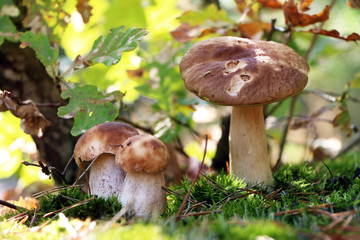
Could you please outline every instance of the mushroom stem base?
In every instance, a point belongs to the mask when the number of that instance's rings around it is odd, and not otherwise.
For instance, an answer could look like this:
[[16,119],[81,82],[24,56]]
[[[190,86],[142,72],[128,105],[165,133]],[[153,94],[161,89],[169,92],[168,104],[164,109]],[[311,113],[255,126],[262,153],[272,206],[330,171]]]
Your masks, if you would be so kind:
[[134,211],[136,216],[144,217],[155,216],[160,214],[164,212],[166,208],[166,194],[162,187],[165,186],[165,181],[163,173],[159,173],[151,174],[140,172],[128,172],[124,182],[122,192],[119,198],[123,206]]
[[99,155],[91,167],[89,183],[91,192],[93,195],[97,195],[100,197],[108,198],[111,196],[116,196],[116,197],[120,194],[121,190],[126,174],[126,172],[120,167],[115,164],[115,156],[112,154],[106,153]]
[[230,172],[239,178],[244,178],[245,182],[250,183],[255,183],[262,182],[266,185],[272,185],[273,179],[268,153],[266,135],[263,114],[263,105],[258,105],[260,106],[233,107],[230,126]]

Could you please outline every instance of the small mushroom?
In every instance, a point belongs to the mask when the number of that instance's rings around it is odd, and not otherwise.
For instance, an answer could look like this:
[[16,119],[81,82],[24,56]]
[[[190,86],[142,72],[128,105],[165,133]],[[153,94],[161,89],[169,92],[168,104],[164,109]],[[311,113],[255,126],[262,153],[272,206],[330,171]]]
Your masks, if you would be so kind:
[[118,196],[121,190],[126,174],[121,168],[115,164],[115,154],[123,142],[130,137],[140,134],[136,129],[126,124],[117,122],[107,122],[95,126],[85,132],[78,140],[75,146],[74,153],[75,162],[80,166],[86,161],[90,161],[95,160],[91,167],[90,171],[89,186],[92,194],[107,198],[113,195]]
[[167,147],[158,139],[150,135],[143,134],[131,137],[124,142],[121,149],[117,153],[115,158],[117,164],[121,166],[127,173],[121,194],[119,198],[122,205],[130,210],[134,211],[135,215],[141,217],[147,217],[159,215],[165,211],[166,207],[166,196],[165,192],[162,188],[165,184],[163,172],[169,162],[169,153]]
[[198,42],[187,51],[180,63],[180,71],[187,89],[202,99],[216,104],[233,106],[230,127],[230,170],[236,177],[243,178],[249,183],[262,182],[266,185],[271,185],[273,181],[272,173],[268,153],[263,113],[263,105],[284,99],[297,94],[306,86],[308,79],[309,66],[305,60],[291,48],[282,44],[270,41],[252,40],[234,37],[217,37]]

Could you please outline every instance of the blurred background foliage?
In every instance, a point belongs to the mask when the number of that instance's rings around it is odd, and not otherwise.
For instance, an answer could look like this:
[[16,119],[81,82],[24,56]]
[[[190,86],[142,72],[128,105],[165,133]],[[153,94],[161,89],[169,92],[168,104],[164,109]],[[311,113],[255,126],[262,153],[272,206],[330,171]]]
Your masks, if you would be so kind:
[[[307,58],[311,68],[308,85],[296,102],[288,136],[285,145],[281,146],[281,142],[291,106],[292,100],[286,100],[279,104],[272,104],[266,108],[270,114],[267,119],[269,143],[275,165],[281,147],[284,147],[282,162],[312,161],[314,157],[315,140],[321,140],[318,145],[337,153],[360,124],[359,100],[360,96],[359,86],[360,58],[360,46],[354,42],[326,36],[318,36],[316,42],[312,45],[313,34],[305,31],[312,27],[293,27],[289,37],[282,9],[275,9],[264,7],[258,1],[226,0],[214,1],[188,0],[178,1],[174,0],[90,1],[63,0],[51,1],[32,0],[24,2],[32,12],[27,15],[33,18],[39,17],[38,22],[27,20],[32,29],[38,28],[47,35],[53,47],[60,47],[59,59],[61,72],[65,71],[79,54],[84,55],[90,51],[94,42],[99,36],[108,33],[110,29],[124,24],[126,28],[137,27],[145,28],[149,33],[140,43],[135,51],[124,53],[120,62],[111,66],[100,64],[76,71],[65,80],[69,82],[93,85],[105,93],[119,90],[125,94],[118,106],[120,110],[118,120],[130,122],[141,129],[152,133],[165,142],[181,142],[181,148],[191,157],[200,161],[203,154],[204,140],[200,137],[207,133],[210,137],[206,161],[210,165],[222,132],[220,124],[221,118],[229,114],[231,109],[208,104],[188,93],[183,85],[178,66],[182,56],[194,42],[217,35],[232,35],[266,39],[274,26],[278,29],[272,32],[271,40],[287,43],[298,52]],[[0,112],[0,176],[7,187],[18,185],[25,187],[36,181],[43,181],[44,176],[38,168],[21,165],[22,160],[31,162],[36,154],[36,148],[30,136],[20,130],[20,121],[8,112]],[[306,13],[311,15],[321,12],[326,5],[333,4],[328,21],[310,26],[331,30],[336,29],[343,37],[360,30],[360,9],[348,6],[345,1],[318,0],[313,2]],[[277,19],[272,27],[272,19]],[[50,179],[45,184],[53,184]]]

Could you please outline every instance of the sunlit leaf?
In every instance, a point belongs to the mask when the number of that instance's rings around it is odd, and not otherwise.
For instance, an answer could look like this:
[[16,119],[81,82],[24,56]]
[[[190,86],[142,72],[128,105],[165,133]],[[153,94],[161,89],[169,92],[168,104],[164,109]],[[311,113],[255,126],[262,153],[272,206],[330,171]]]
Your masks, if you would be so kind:
[[319,13],[318,14],[310,15],[304,13],[303,14],[301,10],[299,11],[298,7],[294,1],[292,0],[288,0],[290,1],[286,1],[283,5],[283,10],[285,18],[285,20],[288,25],[295,26],[306,26],[319,22],[323,22],[327,20],[328,20],[330,12],[330,6],[328,5]]
[[320,29],[309,29],[308,32],[322,35],[332,37],[339,39],[341,39],[347,41],[356,41],[360,40],[360,35],[356,33],[353,33],[347,36],[341,36],[339,32],[336,30],[329,30],[331,31]]
[[137,46],[137,42],[141,40],[148,32],[144,29],[140,28],[130,28],[124,31],[125,26],[120,26],[111,30],[109,34],[100,37],[95,41],[91,50],[88,56],[88,60],[100,63],[103,63],[108,66],[113,65],[119,62],[122,56],[122,53],[134,50]]
[[23,26],[27,28],[31,31],[36,34],[40,33],[40,32],[44,34],[48,37],[50,42],[59,42],[61,38],[65,28],[69,22],[68,20],[69,16],[67,12],[63,10],[63,7],[66,6],[66,0],[48,1],[41,1],[41,3],[37,0],[27,0],[22,2],[23,6],[26,10],[26,14],[24,15],[24,19],[22,20]]
[[57,48],[52,48],[48,39],[44,34],[40,33],[36,34],[32,32],[28,31],[21,35],[19,39],[22,43],[23,48],[24,47],[29,46],[35,51],[37,57],[42,63],[45,67],[49,75],[53,77],[55,76],[55,64],[57,60],[59,53],[59,49]]
[[349,84],[351,88],[360,88],[360,73],[357,73],[354,78],[350,81],[350,84]]
[[228,18],[227,14],[225,10],[220,10],[214,5],[209,5],[207,8],[201,11],[187,11],[185,12],[178,18],[180,22],[187,23],[190,25],[198,25],[202,24],[207,21],[211,21],[214,22],[219,21],[228,22],[232,22],[232,20]]
[[13,0],[2,0],[4,1],[0,1],[0,45],[3,43],[5,38],[9,40],[14,40],[12,36],[12,35],[16,33],[17,31],[16,27],[11,20],[10,17],[15,17],[17,11],[13,9],[16,8],[18,13],[19,11],[15,6],[12,1]]
[[15,25],[12,22],[8,16],[3,16],[5,17],[0,17],[0,45],[4,42],[5,38],[9,40],[14,40],[12,36],[14,34],[17,32]]
[[258,0],[259,3],[263,6],[268,8],[281,9],[282,7],[282,3],[281,3],[276,0]]
[[122,92],[116,91],[106,94],[100,93],[95,86],[89,85],[81,85],[77,84],[74,88],[70,88],[62,92],[61,97],[64,99],[70,99],[68,105],[58,108],[58,116],[65,118],[74,118],[74,125],[70,133],[74,136],[80,135],[93,126],[102,123],[106,121],[113,121],[118,115],[119,110],[113,103],[120,100],[123,96]]
[[227,13],[223,10],[219,10],[215,5],[209,5],[207,8],[201,11],[186,11],[178,18],[182,24],[171,33],[174,39],[177,41],[185,43],[190,41],[195,38],[199,38],[207,35],[215,33],[219,31],[223,33],[226,28],[232,27],[232,20],[227,17]]

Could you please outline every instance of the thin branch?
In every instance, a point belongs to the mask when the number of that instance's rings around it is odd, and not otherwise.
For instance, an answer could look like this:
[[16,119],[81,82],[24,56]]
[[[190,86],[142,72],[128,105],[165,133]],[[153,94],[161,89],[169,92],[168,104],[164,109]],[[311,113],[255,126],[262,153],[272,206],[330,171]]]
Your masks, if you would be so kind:
[[21,207],[19,207],[13,204],[6,201],[0,199],[0,204],[13,209],[17,210]]
[[274,172],[278,169],[280,165],[283,152],[286,141],[287,136],[291,120],[292,120],[294,113],[295,105],[297,98],[298,95],[296,95],[291,98],[290,108],[289,109],[289,114],[287,120],[286,127],[285,125],[284,129],[280,145],[280,150],[277,162],[273,168],[272,171]]
[[[315,44],[317,41],[319,34],[314,34],[309,47],[304,56],[304,59],[307,60],[308,60],[309,57],[315,45]],[[336,1],[337,0],[332,0],[330,4],[329,3],[330,8],[328,9],[331,9],[335,3]],[[319,29],[320,31],[323,27],[325,23],[325,20],[323,23],[322,21],[319,27]]]
[[190,195],[192,189],[199,176],[203,166],[205,158],[207,151],[208,136],[206,134],[205,136],[205,146],[203,158],[201,164],[201,165],[194,179],[193,180],[191,185],[182,203],[176,216],[176,222],[180,220],[184,209],[187,201]]

